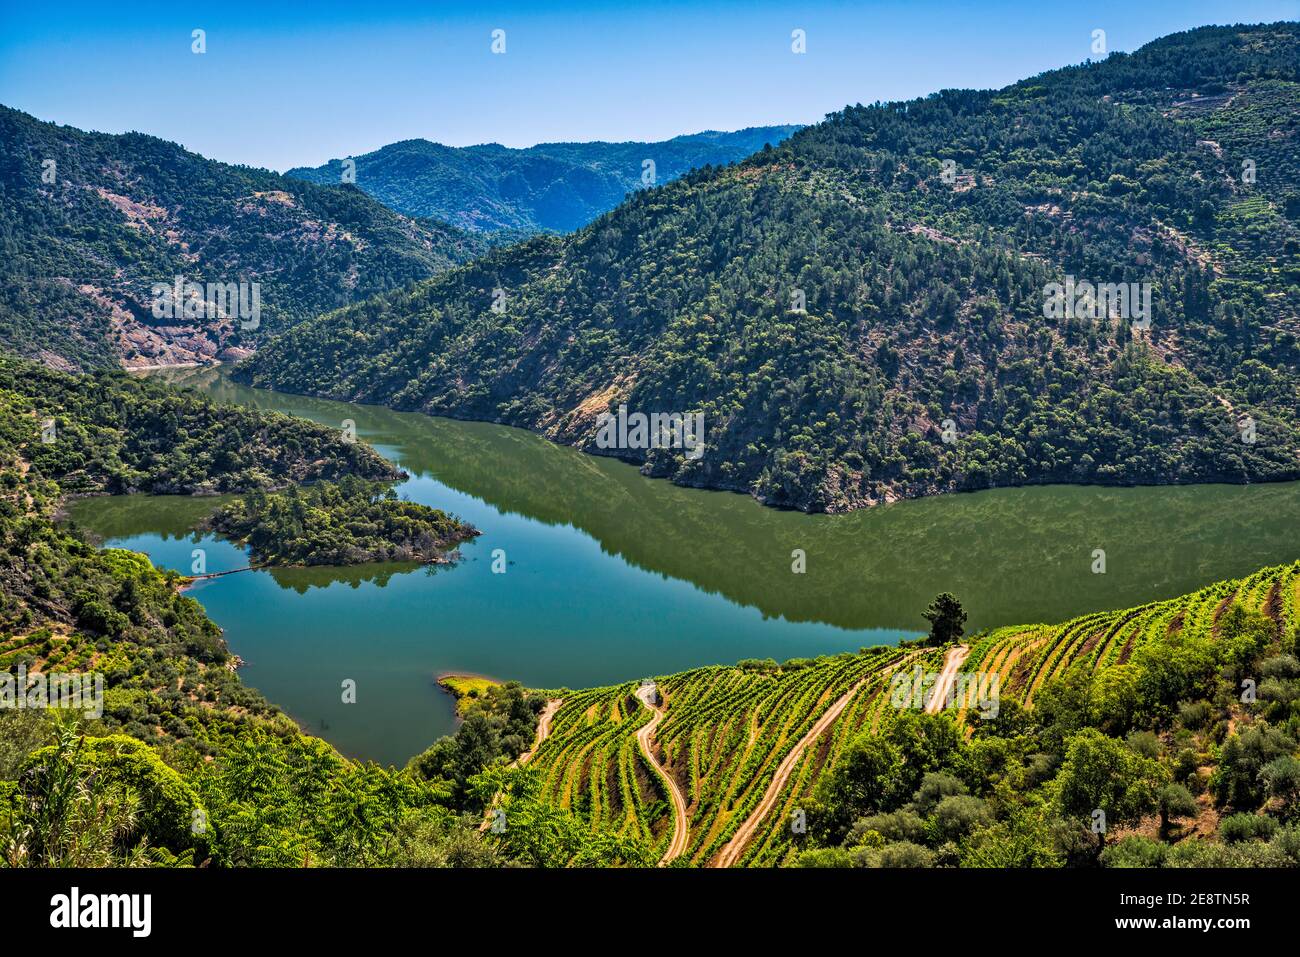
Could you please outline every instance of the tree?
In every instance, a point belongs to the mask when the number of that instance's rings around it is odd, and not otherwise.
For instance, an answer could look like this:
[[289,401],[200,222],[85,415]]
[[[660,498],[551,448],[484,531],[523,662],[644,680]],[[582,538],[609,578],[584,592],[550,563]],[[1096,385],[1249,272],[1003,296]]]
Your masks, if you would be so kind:
[[889,742],[877,736],[862,735],[850,745],[832,772],[819,783],[810,814],[810,831],[824,844],[838,844],[855,819],[880,810],[890,803],[903,764],[899,749]]
[[1218,806],[1236,810],[1250,810],[1258,807],[1265,797],[1264,785],[1261,774],[1266,765],[1293,752],[1297,743],[1280,729],[1265,726],[1260,728],[1250,727],[1229,737],[1221,752],[1219,764],[1211,778],[1210,785]]
[[1171,819],[1192,816],[1198,812],[1198,806],[1194,797],[1186,787],[1180,784],[1170,784],[1162,788],[1157,799],[1160,816],[1160,838],[1167,841],[1170,829]]
[[950,593],[946,592],[937,595],[922,616],[931,623],[929,645],[942,645],[959,640],[964,634],[964,624],[967,619],[967,615],[957,598]]
[[1282,814],[1289,819],[1295,816],[1300,798],[1300,762],[1288,755],[1275,759],[1264,767],[1259,774],[1260,780],[1266,787],[1270,795],[1282,800]]
[[1065,760],[1059,773],[1052,783],[1052,802],[1061,815],[1069,819],[1086,821],[1098,837],[1096,853],[1103,849],[1107,831],[1112,827],[1136,824],[1142,816],[1154,807],[1159,787],[1165,782],[1165,772],[1157,761],[1142,757],[1122,742],[1089,728],[1081,731],[1068,741]]

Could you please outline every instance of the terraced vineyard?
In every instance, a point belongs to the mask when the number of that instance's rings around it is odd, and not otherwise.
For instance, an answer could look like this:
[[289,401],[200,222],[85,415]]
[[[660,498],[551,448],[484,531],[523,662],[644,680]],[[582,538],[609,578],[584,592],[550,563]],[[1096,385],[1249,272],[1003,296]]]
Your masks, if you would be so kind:
[[[941,658],[937,653],[905,652],[885,646],[771,670],[708,666],[658,680],[667,715],[656,735],[657,755],[682,788],[688,805],[689,833],[684,860],[700,865],[712,861],[761,800],[782,761],[828,708],[850,690],[858,689],[833,728],[799,759],[772,812],[765,816],[746,850],[745,862],[768,863],[788,849],[790,812],[826,763],[855,734],[873,729],[890,710],[886,706],[888,677],[901,663]],[[662,852],[669,840],[672,818],[665,785],[636,747],[635,732],[653,716],[635,697],[636,683],[570,694],[556,716],[552,732],[532,762],[544,774],[546,795],[561,806],[588,813],[595,824],[616,825],[620,833],[645,836]]]
[[1152,638],[1180,634],[1195,638],[1215,634],[1215,626],[1225,611],[1234,605],[1269,616],[1283,631],[1295,629],[1297,593],[1300,588],[1300,562],[1289,565],[1266,568],[1244,579],[1216,583],[1190,594],[1129,609],[1087,615],[1056,626],[1020,626],[997,629],[978,638],[963,670],[997,672],[1003,694],[1030,705],[1044,683],[1061,676],[1068,668],[1081,664],[1093,670],[1127,662],[1135,651]]
[[[789,662],[784,666],[704,667],[656,680],[666,714],[654,736],[655,755],[685,794],[690,827],[682,862],[704,867],[726,858],[742,866],[770,866],[787,862],[795,849],[791,825],[802,802],[852,739],[884,729],[899,713],[889,702],[890,677],[902,668],[939,672],[943,650],[879,647],[852,654]],[[1095,670],[1124,663],[1147,641],[1181,633],[1193,636],[1215,635],[1219,618],[1234,604],[1265,614],[1286,634],[1295,631],[1300,597],[1300,562],[1265,569],[1243,580],[1216,583],[1191,594],[1130,609],[1089,614],[1061,624],[1003,627],[973,637],[963,671],[998,675],[1001,696],[1032,706],[1035,693],[1076,665]],[[617,686],[565,694],[551,733],[531,763],[542,772],[548,799],[587,815],[597,825],[644,838],[661,854],[672,838],[672,815],[665,783],[636,746],[636,733],[653,715],[637,698],[635,681]],[[825,713],[848,695],[841,714],[796,757],[764,814],[755,815],[783,763]],[[746,839],[725,855],[727,844],[750,817],[758,817]]]
[[622,835],[640,837],[656,843],[665,843],[671,815],[655,770],[646,763],[636,744],[635,732],[653,716],[636,698],[634,681],[618,686],[568,693],[553,719],[551,734],[530,759],[530,767],[542,769],[544,796],[557,806],[584,812],[596,827],[612,828]]

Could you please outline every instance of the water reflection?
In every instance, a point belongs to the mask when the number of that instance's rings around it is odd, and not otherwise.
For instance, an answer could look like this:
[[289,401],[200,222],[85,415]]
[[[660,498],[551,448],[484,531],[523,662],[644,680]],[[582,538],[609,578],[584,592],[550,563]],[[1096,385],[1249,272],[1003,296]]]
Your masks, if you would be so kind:
[[[170,370],[168,379],[202,390],[221,401],[291,412],[336,426],[351,417],[362,435],[416,476],[407,489],[416,498],[422,480],[435,480],[504,512],[559,526],[572,526],[597,540],[605,553],[786,620],[823,622],[846,628],[923,629],[920,611],[940,589],[961,596],[976,627],[1067,618],[1087,611],[1136,604],[1296,558],[1300,525],[1300,483],[1122,488],[1051,486],[943,496],[838,516],[811,516],[765,508],[743,495],[682,488],[643,477],[631,465],[557,446],[523,430],[249,389],[230,381],[222,369]],[[798,547],[807,553],[807,574],[791,573],[791,552]],[[1106,574],[1092,574],[1092,552],[1100,547],[1107,553]]]

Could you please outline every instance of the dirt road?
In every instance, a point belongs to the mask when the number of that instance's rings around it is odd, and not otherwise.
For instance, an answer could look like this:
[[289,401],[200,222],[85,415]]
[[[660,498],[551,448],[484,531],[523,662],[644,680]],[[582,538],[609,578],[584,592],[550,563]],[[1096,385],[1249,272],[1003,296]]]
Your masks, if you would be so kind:
[[762,821],[775,805],[787,781],[807,747],[817,740],[835,721],[867,681],[863,680],[854,685],[852,689],[835,701],[796,745],[780,764],[774,777],[757,806],[725,846],[712,864],[716,867],[731,867],[737,862]]
[[522,753],[517,760],[517,765],[523,765],[528,761],[550,734],[552,719],[563,703],[563,699],[549,699],[540,714],[534,743],[531,749]]
[[944,709],[950,689],[955,681],[957,673],[969,654],[970,648],[964,645],[954,647],[947,652],[943,668],[929,698],[925,704],[924,712],[934,714]]
[[636,738],[643,754],[660,773],[667,785],[674,815],[673,834],[668,847],[659,864],[663,866],[686,851],[688,840],[688,820],[685,799],[677,782],[672,776],[654,757],[651,745],[654,730],[665,716],[665,711],[655,703],[657,690],[654,684],[640,686],[636,693],[639,700],[654,712],[652,720],[637,731]]

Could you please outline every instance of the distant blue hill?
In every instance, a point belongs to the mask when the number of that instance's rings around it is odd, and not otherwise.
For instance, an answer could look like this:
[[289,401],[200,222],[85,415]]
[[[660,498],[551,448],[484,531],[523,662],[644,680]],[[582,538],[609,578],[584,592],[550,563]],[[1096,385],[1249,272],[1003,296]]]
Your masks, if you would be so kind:
[[[395,210],[413,216],[430,217],[476,231],[568,232],[579,228],[620,203],[628,192],[641,188],[646,159],[654,162],[655,183],[670,181],[695,168],[738,161],[770,144],[777,145],[800,127],[791,125],[750,128],[734,132],[705,131],[655,143],[629,142],[548,143],[517,150],[494,143],[457,149],[421,139],[397,142],[355,158],[356,186]],[[317,168],[292,168],[285,175],[322,184],[339,184],[344,171],[343,159],[335,159]]]

